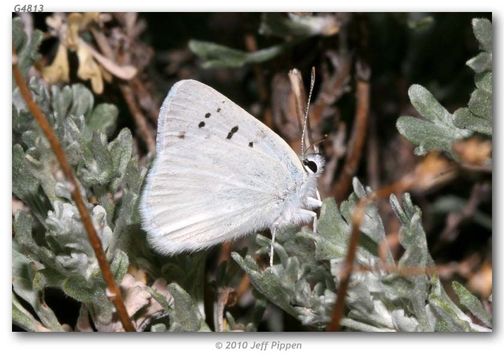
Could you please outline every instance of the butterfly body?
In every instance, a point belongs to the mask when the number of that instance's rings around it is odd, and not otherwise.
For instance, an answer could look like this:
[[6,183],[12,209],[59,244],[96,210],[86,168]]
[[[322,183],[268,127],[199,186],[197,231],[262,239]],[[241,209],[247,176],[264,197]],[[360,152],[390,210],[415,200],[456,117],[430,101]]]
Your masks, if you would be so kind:
[[147,178],[140,205],[143,228],[147,231],[149,243],[160,253],[169,254],[199,250],[261,230],[269,228],[274,231],[287,225],[306,223],[314,219],[315,213],[311,210],[321,206],[317,194],[317,177],[323,165],[323,159],[317,154],[302,162],[284,140],[263,124],[237,105],[210,87],[194,80],[182,80],[173,86],[164,102],[159,115],[156,150],[157,154]]

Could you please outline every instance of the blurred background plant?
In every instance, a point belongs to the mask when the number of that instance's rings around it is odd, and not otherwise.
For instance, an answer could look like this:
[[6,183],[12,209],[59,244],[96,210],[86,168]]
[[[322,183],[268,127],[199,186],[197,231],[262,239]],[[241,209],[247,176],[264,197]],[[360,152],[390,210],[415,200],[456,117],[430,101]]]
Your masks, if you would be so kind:
[[[198,13],[192,14],[80,13],[14,14],[12,26],[17,62],[34,96],[58,136],[76,176],[133,323],[139,331],[322,331],[331,321],[351,232],[352,215],[359,199],[371,196],[373,190],[389,186],[396,195],[369,203],[361,226],[354,271],[345,296],[346,309],[340,325],[351,331],[491,331],[492,249],[492,26],[488,14],[416,14]],[[314,98],[310,111],[311,138],[328,138],[320,145],[328,164],[319,186],[324,199],[318,234],[306,229],[285,229],[274,248],[279,257],[273,267],[268,267],[269,233],[260,234],[201,253],[164,258],[149,250],[140,224],[137,206],[144,178],[154,154],[155,130],[160,103],[173,83],[184,78],[195,78],[214,87],[270,126],[299,152],[300,126],[289,69],[296,68],[307,78],[313,65],[317,70]],[[106,294],[101,272],[56,159],[14,84],[12,113],[13,215],[13,329],[31,331],[122,331],[122,326]]]

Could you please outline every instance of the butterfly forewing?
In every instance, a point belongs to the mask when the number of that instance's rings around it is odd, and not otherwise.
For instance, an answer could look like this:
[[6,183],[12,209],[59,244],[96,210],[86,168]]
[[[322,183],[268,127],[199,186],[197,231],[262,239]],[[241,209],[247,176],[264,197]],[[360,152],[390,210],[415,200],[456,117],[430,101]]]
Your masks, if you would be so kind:
[[163,105],[158,121],[157,150],[156,158],[149,173],[141,204],[143,224],[148,233],[151,244],[160,252],[171,253],[198,249],[214,245],[219,242],[233,239],[263,228],[269,227],[280,214],[283,195],[303,179],[303,171],[301,163],[292,149],[276,134],[244,110],[210,87],[193,80],[185,80],[174,85]]

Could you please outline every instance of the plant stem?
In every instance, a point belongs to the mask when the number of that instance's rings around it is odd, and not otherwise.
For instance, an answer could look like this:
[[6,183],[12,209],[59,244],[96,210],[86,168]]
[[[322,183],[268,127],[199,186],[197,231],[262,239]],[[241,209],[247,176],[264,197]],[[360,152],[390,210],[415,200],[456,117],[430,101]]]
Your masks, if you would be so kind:
[[370,71],[367,65],[357,63],[358,71],[358,77],[356,89],[356,94],[357,102],[356,107],[355,122],[344,165],[340,176],[332,192],[339,202],[346,198],[348,191],[349,191],[352,179],[357,170],[362,154],[364,146],[368,124],[370,105],[370,86],[369,81]]

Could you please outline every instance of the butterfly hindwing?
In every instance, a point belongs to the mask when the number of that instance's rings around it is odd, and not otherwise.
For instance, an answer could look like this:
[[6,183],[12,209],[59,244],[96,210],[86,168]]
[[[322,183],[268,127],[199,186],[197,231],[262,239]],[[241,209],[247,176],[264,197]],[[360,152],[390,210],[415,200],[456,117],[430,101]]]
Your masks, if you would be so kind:
[[233,239],[263,228],[269,227],[281,211],[282,195],[302,179],[302,165],[293,150],[276,134],[244,110],[210,87],[193,80],[184,80],[174,85],[163,105],[159,118],[157,140],[157,156],[149,173],[141,205],[143,224],[148,233],[151,244],[160,252],[173,253],[212,246],[219,242]]

